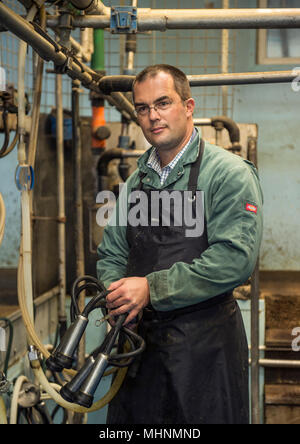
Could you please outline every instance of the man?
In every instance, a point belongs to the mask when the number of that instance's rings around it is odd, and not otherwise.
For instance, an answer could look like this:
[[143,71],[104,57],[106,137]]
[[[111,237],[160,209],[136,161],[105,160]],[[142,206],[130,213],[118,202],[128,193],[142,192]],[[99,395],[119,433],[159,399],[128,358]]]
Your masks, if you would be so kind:
[[[137,330],[146,340],[146,349],[139,361],[130,368],[120,390],[109,406],[108,423],[151,424],[248,423],[248,347],[239,307],[232,295],[232,290],[246,281],[255,267],[262,235],[262,195],[256,170],[251,163],[223,149],[202,141],[200,135],[193,125],[193,113],[195,105],[186,76],[177,68],[167,65],[155,65],[145,69],[136,77],[133,87],[133,99],[139,123],[146,138],[152,146],[138,161],[138,168],[127,181],[127,189],[121,196],[130,202],[128,210],[133,208],[132,191],[143,193],[151,201],[155,193],[163,191],[168,198],[177,190],[176,198],[160,205],[154,205],[157,217],[150,216],[151,203],[144,210],[148,223],[107,226],[99,249],[98,276],[111,291],[107,298],[107,306],[113,316],[128,312],[126,325],[141,317]],[[170,202],[168,210],[169,225],[162,223],[166,214],[165,203]],[[115,213],[120,213],[122,205],[118,202]],[[179,217],[190,213],[191,217]],[[191,220],[195,226],[191,231]]]

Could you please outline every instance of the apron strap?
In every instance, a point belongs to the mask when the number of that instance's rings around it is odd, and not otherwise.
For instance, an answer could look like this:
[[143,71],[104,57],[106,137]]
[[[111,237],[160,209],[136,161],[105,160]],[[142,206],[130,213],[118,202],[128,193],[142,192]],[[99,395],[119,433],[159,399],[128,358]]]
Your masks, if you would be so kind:
[[205,144],[203,139],[200,139],[200,144],[198,156],[195,162],[191,165],[190,176],[189,175],[188,190],[192,192],[192,196],[193,198],[196,194],[199,173],[202,159],[203,155],[204,149]]

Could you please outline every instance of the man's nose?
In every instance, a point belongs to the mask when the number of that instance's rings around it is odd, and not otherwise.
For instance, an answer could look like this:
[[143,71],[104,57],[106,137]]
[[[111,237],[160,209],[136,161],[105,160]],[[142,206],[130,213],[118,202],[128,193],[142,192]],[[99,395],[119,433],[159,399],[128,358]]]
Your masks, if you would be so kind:
[[149,119],[152,120],[159,120],[160,118],[160,116],[158,112],[154,107],[150,107],[149,112]]

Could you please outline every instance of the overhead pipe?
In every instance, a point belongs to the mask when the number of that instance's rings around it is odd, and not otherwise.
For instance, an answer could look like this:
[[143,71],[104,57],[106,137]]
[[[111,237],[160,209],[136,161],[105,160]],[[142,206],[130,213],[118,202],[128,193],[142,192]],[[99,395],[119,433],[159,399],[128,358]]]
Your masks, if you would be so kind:
[[[191,87],[217,86],[228,85],[266,84],[270,83],[289,83],[295,80],[296,75],[294,70],[288,71],[260,72],[239,73],[219,74],[197,75],[187,75]],[[113,91],[126,92],[132,90],[132,86],[135,76],[117,75],[113,76],[106,76],[100,79],[99,83],[99,87],[106,95]]]
[[187,76],[191,86],[193,87],[200,86],[210,86],[233,85],[259,84],[278,83],[289,83],[293,81],[296,77],[294,69],[289,71],[258,72],[238,73],[220,74],[198,75],[191,75]]
[[[150,31],[165,31],[169,29],[259,29],[300,28],[300,8],[275,8],[253,9],[161,9],[137,8],[137,29],[139,32]],[[85,9],[85,15],[75,16],[73,22],[73,27],[90,27],[102,29],[110,28],[110,8],[105,8],[103,3],[99,10],[91,8]],[[47,22],[50,27],[57,26],[59,22],[59,16],[49,16]]]
[[[62,51],[60,45],[55,49],[52,43],[35,31],[32,25],[14,12],[0,1],[0,16],[3,22],[8,29],[20,38],[30,44],[39,55],[46,60],[52,60],[57,67],[65,65],[67,57]],[[226,85],[249,84],[282,83],[290,82],[295,79],[295,75],[294,71],[281,71],[277,72],[245,73],[220,74],[193,76],[188,76],[191,86],[211,86]],[[90,68],[83,64],[79,65],[71,58],[65,73],[74,79],[79,79],[87,89],[103,92],[109,95],[109,90],[114,91],[130,91],[131,85],[124,90],[124,84],[113,89],[109,89],[105,83],[107,79],[103,77],[100,81],[91,74],[95,74]],[[118,105],[122,104],[126,106],[125,115],[130,116],[135,122],[136,120],[133,107],[130,102],[118,95]],[[298,25],[298,9],[294,9],[296,16],[294,21],[300,28],[300,22]],[[128,80],[132,82],[135,76],[129,76]],[[115,105],[115,97],[109,101]],[[299,23],[300,21],[300,11],[299,13]]]

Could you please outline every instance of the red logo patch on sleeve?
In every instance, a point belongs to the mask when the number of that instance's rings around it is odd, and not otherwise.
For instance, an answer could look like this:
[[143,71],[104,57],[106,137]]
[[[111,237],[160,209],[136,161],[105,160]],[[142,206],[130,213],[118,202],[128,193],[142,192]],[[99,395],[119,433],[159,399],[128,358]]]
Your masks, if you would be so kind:
[[246,210],[252,212],[257,213],[257,206],[256,206],[252,204],[246,203]]

